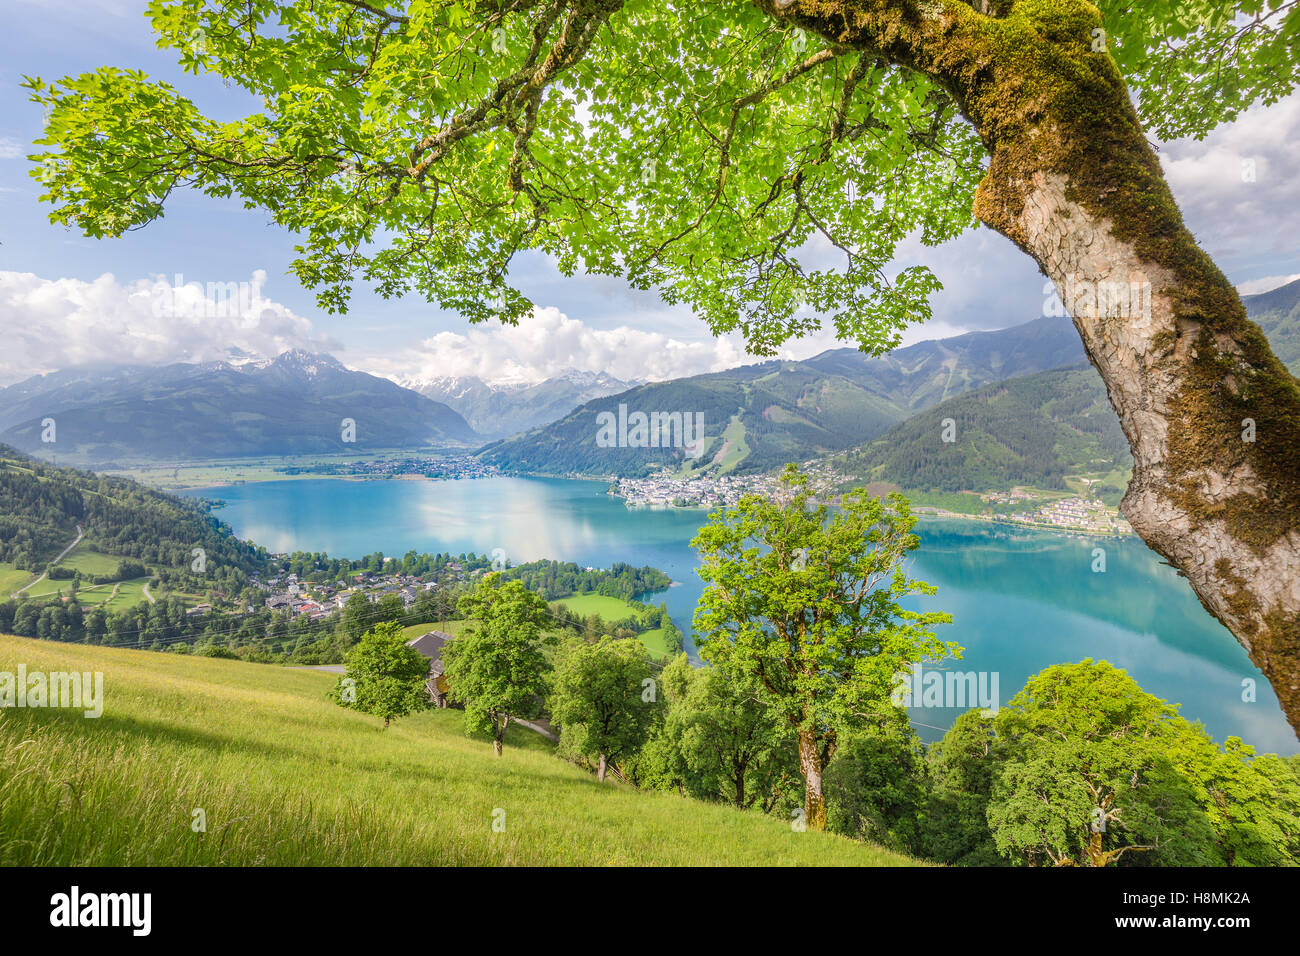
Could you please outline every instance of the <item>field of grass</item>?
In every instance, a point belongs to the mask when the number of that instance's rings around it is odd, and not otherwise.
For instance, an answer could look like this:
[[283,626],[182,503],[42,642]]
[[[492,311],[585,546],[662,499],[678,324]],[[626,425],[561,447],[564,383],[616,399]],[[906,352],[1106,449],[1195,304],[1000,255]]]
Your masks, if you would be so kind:
[[144,585],[149,580],[147,577],[116,583],[116,593],[103,603],[104,610],[117,612],[132,607],[146,600],[143,590]]
[[[585,616],[595,614],[608,623],[626,619],[637,614],[637,609],[622,599],[603,595],[587,594],[562,599],[552,602],[552,606],[563,605],[575,613]],[[646,647],[650,656],[660,661],[677,649],[669,645],[666,633],[662,627],[640,633],[636,636]]]
[[408,626],[403,629],[403,636],[408,641],[418,637],[431,630],[438,630],[456,637],[459,637],[468,623],[467,621],[444,621],[446,622],[425,623]]
[[[145,600],[143,586],[150,578],[143,577],[127,581],[108,584],[82,586],[77,593],[78,602],[84,606],[101,606],[107,610],[117,612],[134,606]],[[66,595],[70,590],[71,582],[67,580],[54,580],[46,579],[24,593],[24,597],[35,599],[47,599],[56,596],[61,590]]]
[[15,569],[11,563],[0,562],[0,601],[8,599],[10,594],[27,583],[33,576],[33,572]]
[[574,613],[584,616],[595,614],[608,622],[622,620],[637,614],[636,608],[620,598],[596,594],[585,594],[565,598],[552,602],[552,605],[563,605]]
[[59,566],[79,570],[85,579],[95,575],[111,575],[116,573],[122,559],[118,557],[109,555],[80,546],[59,562]]
[[664,660],[671,654],[676,654],[680,649],[674,645],[670,645],[667,632],[664,628],[657,628],[638,634],[638,638],[645,646],[650,655],[657,660]]
[[[91,720],[75,710],[0,709],[0,865],[565,865],[686,865],[739,864],[909,865],[909,858],[832,835],[793,831],[787,822],[668,794],[639,793],[623,785],[596,783],[593,776],[553,756],[545,739],[522,728],[508,736],[505,756],[494,758],[488,741],[465,738],[459,711],[430,711],[396,722],[385,732],[379,720],[337,706],[324,696],[336,678],[326,673],[204,658],[53,643],[0,635],[0,671],[87,671],[104,673],[104,713]],[[204,810],[206,833],[192,830],[196,809]]]

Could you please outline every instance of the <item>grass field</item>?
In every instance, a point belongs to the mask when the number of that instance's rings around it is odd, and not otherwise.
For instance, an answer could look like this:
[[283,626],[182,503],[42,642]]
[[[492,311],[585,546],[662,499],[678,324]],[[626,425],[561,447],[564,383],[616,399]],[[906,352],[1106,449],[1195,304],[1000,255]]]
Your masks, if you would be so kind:
[[[552,606],[563,605],[575,613],[585,616],[595,614],[608,623],[626,619],[637,614],[637,609],[623,599],[594,594],[587,594],[562,599],[552,602]],[[669,646],[666,631],[662,628],[656,628],[637,635],[653,658],[661,660],[676,652],[677,648]]]
[[[430,711],[396,722],[385,732],[378,720],[337,706],[324,697],[335,678],[328,674],[231,661],[61,644],[0,635],[0,671],[87,671],[104,673],[104,716],[89,720],[76,710],[0,709],[0,865],[144,865],[741,864],[909,865],[906,857],[825,833],[794,832],[785,821],[667,794],[641,793],[617,784],[598,784],[591,775],[554,757],[545,739],[522,728],[508,735],[505,756],[494,758],[488,741],[465,738],[459,711]],[[196,808],[205,811],[206,833],[192,830]]]
[[[78,602],[84,606],[101,606],[110,611],[120,611],[134,606],[145,600],[143,586],[150,578],[144,577],[112,584],[84,585],[77,592]],[[68,580],[51,580],[47,578],[23,594],[25,598],[44,599],[54,597],[61,590],[67,595],[72,582]]]
[[657,628],[638,634],[638,638],[645,646],[650,655],[656,659],[663,660],[671,654],[675,654],[681,649],[669,644],[667,631],[663,628]]
[[27,583],[33,576],[33,572],[15,569],[11,563],[0,562],[0,600],[7,600],[10,594]]
[[84,579],[94,575],[111,575],[116,573],[122,558],[105,554],[79,546],[59,562],[59,566],[81,571]]
[[596,594],[584,594],[553,601],[552,605],[563,605],[574,613],[584,616],[596,614],[609,623],[637,615],[637,609],[623,599]]
[[444,622],[416,624],[403,628],[403,635],[408,641],[420,636],[431,630],[438,630],[456,637],[459,637],[468,623],[467,621],[448,621]]

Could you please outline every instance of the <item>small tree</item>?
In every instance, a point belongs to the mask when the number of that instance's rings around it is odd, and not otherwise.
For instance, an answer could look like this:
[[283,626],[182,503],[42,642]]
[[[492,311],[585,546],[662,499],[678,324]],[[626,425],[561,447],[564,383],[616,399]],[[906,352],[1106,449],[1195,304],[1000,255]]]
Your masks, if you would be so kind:
[[827,818],[821,778],[842,730],[860,725],[866,717],[887,712],[893,675],[920,660],[944,657],[958,648],[935,639],[930,627],[952,619],[945,613],[904,611],[897,600],[909,594],[935,594],[933,586],[907,578],[900,564],[918,544],[906,499],[894,494],[889,508],[862,488],[843,496],[833,517],[825,505],[812,506],[807,477],[791,464],[782,476],[782,501],[770,501],[759,495],[744,496],[733,510],[714,512],[692,543],[703,559],[700,574],[707,584],[694,616],[701,656],[727,670],[754,677],[772,705],[796,733],[801,772],[805,782],[804,821],[810,829],[825,830]]
[[359,642],[345,655],[346,675],[339,680],[331,695],[340,704],[384,719],[384,730],[389,727],[391,721],[427,707],[429,703],[426,684],[429,670],[429,661],[404,641],[401,625],[389,622],[380,624],[363,634]]
[[555,685],[550,708],[553,719],[561,724],[563,745],[571,751],[597,760],[597,780],[604,782],[609,764],[637,751],[646,742],[658,693],[647,696],[650,669],[644,646],[636,639],[615,640],[605,636],[595,643],[575,642],[562,649],[556,668]]
[[519,580],[501,584],[499,574],[491,574],[459,602],[461,613],[475,622],[459,639],[444,646],[442,656],[450,697],[465,705],[466,733],[487,732],[492,736],[494,752],[499,757],[503,752],[505,731],[512,716],[526,718],[538,715],[545,696],[550,668],[542,647],[555,639],[542,637],[542,627],[547,623],[549,610],[543,598],[527,590]]

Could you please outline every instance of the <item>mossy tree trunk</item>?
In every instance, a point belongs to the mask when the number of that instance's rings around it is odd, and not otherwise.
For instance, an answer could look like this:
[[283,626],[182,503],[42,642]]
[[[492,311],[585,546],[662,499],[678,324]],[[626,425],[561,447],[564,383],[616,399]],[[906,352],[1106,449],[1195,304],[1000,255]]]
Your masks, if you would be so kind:
[[826,804],[823,788],[824,759],[820,742],[813,731],[801,730],[798,733],[798,750],[801,770],[805,783],[804,822],[807,830],[824,831],[827,825]]
[[787,5],[757,0],[766,11],[844,44],[876,52],[895,64],[923,73],[950,92],[985,144],[991,164],[976,194],[974,214],[1030,254],[1060,291],[1092,362],[1102,376],[1134,455],[1134,473],[1121,509],[1140,536],[1187,578],[1204,606],[1233,632],[1271,682],[1294,729],[1300,724],[1300,385],[1273,354],[1233,288],[1187,230],[1136,115],[1125,83],[1108,52],[1097,9],[1079,0],[915,0],[795,0]]

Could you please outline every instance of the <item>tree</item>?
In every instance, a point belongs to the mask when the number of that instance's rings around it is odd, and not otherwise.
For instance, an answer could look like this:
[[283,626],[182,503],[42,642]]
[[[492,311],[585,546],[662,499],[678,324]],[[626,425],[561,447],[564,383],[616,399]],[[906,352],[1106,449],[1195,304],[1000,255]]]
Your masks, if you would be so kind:
[[1212,865],[1214,835],[1187,777],[1176,765],[1188,739],[1176,709],[1144,691],[1124,672],[1109,664],[1088,660],[1050,667],[1033,677],[994,720],[1001,759],[986,815],[999,852],[1027,861],[1067,865],[1104,866],[1122,859],[1127,853],[1152,854],[1152,862],[1168,865]]
[[901,709],[875,723],[847,734],[826,769],[824,779],[827,801],[828,829],[902,852],[916,854],[926,850],[925,834],[931,823],[925,816],[930,788],[924,757],[924,746],[911,728],[905,711]]
[[729,674],[714,666],[695,668],[683,652],[665,667],[659,682],[669,709],[661,732],[679,758],[687,790],[696,797],[723,800],[742,810],[754,807],[769,813],[784,799],[790,782],[799,780],[796,743],[792,728],[763,696],[754,679],[741,673]]
[[952,620],[948,613],[904,611],[897,600],[911,594],[934,595],[934,587],[906,577],[900,564],[918,544],[906,499],[894,494],[888,507],[862,488],[843,495],[833,516],[826,505],[812,506],[807,477],[791,464],[782,475],[783,501],[771,501],[759,495],[745,495],[734,509],[714,512],[692,543],[701,557],[700,575],[706,584],[693,620],[702,659],[750,677],[763,688],[766,700],[796,732],[801,773],[805,782],[804,814],[807,827],[825,830],[826,812],[821,777],[842,732],[888,712],[894,675],[920,660],[940,658],[957,650],[956,645],[937,641],[930,627]]
[[442,660],[451,698],[465,705],[466,733],[488,732],[492,735],[494,754],[502,756],[506,729],[512,716],[526,719],[538,715],[545,695],[550,667],[542,646],[555,640],[543,637],[541,628],[548,622],[549,609],[545,601],[516,581],[501,584],[499,574],[490,574],[458,604],[463,615],[474,622],[460,638],[443,646]]
[[401,625],[386,621],[366,632],[345,656],[346,676],[340,678],[331,695],[340,704],[383,719],[384,729],[388,729],[391,721],[428,707],[429,703],[426,684],[429,671],[429,661],[405,642]]
[[926,855],[941,862],[955,865],[986,866],[1002,863],[989,828],[987,814],[997,762],[993,752],[995,737],[992,718],[984,715],[980,709],[973,709],[960,716],[940,740],[929,748],[926,757],[930,788],[924,839]]
[[597,781],[604,782],[609,766],[638,751],[647,738],[658,693],[648,696],[650,670],[644,646],[637,640],[603,637],[593,644],[578,639],[562,647],[556,663],[554,688],[550,703],[551,717],[560,724],[562,747],[570,752],[597,760]]
[[[617,274],[694,309],[717,334],[739,329],[756,355],[830,321],[838,335],[874,352],[896,345],[906,323],[927,318],[936,278],[922,267],[886,273],[899,241],[910,233],[933,245],[981,222],[1017,243],[1058,288],[1133,447],[1134,473],[1122,506],[1137,533],[1185,574],[1202,603],[1232,630],[1273,684],[1294,727],[1300,724],[1300,469],[1300,385],[1274,355],[1233,288],[1185,227],[1142,123],[1161,137],[1201,135],[1250,106],[1290,94],[1300,74],[1300,4],[1248,0],[1233,4],[1067,0],[728,0],[702,8],[631,0],[414,0],[403,7],[378,0],[260,0],[250,3],[151,0],[150,13],[160,46],[173,48],[185,69],[221,75],[263,104],[246,119],[214,121],[172,86],[112,67],[51,83],[29,77],[32,98],[50,110],[39,168],[54,222],[80,226],[90,237],[117,236],[160,217],[173,190],[186,187],[260,208],[303,237],[293,269],[326,308],[345,311],[356,275],[385,296],[415,293],[475,320],[517,321],[533,304],[507,281],[511,257],[531,248],[554,256],[565,273]],[[836,253],[809,257],[812,240]]]

